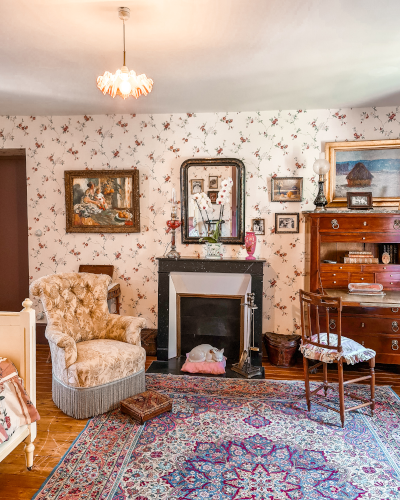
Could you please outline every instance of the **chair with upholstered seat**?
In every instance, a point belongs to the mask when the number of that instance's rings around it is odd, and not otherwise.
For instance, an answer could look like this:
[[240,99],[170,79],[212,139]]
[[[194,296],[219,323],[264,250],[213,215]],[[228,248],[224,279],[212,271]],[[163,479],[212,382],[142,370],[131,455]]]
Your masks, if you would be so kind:
[[[323,388],[325,396],[332,387],[328,382],[327,363],[337,363],[338,367],[339,393],[340,409],[324,404],[318,399],[317,404],[339,412],[342,426],[344,426],[346,412],[369,406],[373,415],[374,406],[375,376],[374,370],[376,352],[364,347],[355,341],[341,335],[341,325],[342,299],[308,292],[300,291],[301,322],[302,338],[300,349],[303,355],[306,397],[308,410],[311,411],[311,398]],[[363,381],[370,380],[370,399],[351,393],[345,393],[355,399],[362,401],[362,403],[345,409],[344,393],[344,386],[351,383]],[[363,361],[369,361],[370,375],[369,375],[344,382],[343,373],[343,362],[353,365]],[[310,370],[314,370],[323,365],[323,383],[311,392],[309,378]],[[335,311],[335,319],[337,327],[337,334],[330,333],[330,314]],[[309,359],[320,361],[315,365],[309,367]],[[321,323],[325,320],[326,331],[321,332]],[[321,317],[320,311],[325,312]]]
[[110,276],[85,273],[61,273],[43,277],[33,282],[30,288],[32,295],[41,298],[47,318],[46,337],[49,341],[52,358],[52,394],[54,403],[65,413],[75,418],[87,418],[116,408],[120,401],[145,390],[145,351],[141,346],[140,335],[141,329],[145,327],[145,319],[109,314],[107,300],[108,285],[112,282]]

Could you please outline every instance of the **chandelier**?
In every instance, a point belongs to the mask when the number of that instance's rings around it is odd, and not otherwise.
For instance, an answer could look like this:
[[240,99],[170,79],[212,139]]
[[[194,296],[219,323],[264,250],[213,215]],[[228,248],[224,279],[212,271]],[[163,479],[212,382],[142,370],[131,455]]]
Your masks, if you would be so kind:
[[151,92],[153,84],[152,80],[147,78],[145,74],[137,75],[134,70],[129,71],[126,65],[125,36],[125,22],[130,18],[130,9],[126,7],[121,7],[118,9],[119,17],[123,22],[123,66],[113,74],[107,71],[101,76],[97,77],[97,86],[104,94],[109,93],[113,98],[117,95],[120,95],[124,100],[130,96],[137,98],[142,95],[146,95]]

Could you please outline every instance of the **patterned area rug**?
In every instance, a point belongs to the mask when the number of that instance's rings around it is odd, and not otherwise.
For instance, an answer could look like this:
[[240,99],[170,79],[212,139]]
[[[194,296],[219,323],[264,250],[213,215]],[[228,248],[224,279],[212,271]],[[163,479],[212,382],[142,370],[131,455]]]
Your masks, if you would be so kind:
[[[147,388],[169,394],[173,399],[173,412],[158,417],[141,427],[135,424],[118,410],[91,419],[54,471],[35,496],[36,500],[128,499],[147,500],[306,500],[347,499],[389,500],[400,499],[400,400],[389,387],[376,387],[377,404],[374,418],[367,408],[347,414],[345,429],[341,428],[339,414],[313,403],[311,413],[307,414],[304,396],[304,382],[256,381],[164,375],[147,375]],[[354,385],[351,391],[363,396],[368,396],[368,387]]]

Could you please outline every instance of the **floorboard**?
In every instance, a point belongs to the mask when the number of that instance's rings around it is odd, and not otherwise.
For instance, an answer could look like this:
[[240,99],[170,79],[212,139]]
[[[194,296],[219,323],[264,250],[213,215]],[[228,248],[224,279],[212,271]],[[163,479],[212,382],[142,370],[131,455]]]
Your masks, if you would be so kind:
[[[0,465],[0,500],[8,500],[31,499],[34,494],[57,464],[77,436],[86,425],[87,420],[77,420],[63,414],[54,404],[51,398],[51,362],[47,363],[49,348],[45,345],[38,345],[37,350],[37,405],[41,418],[38,424],[38,436],[35,441],[34,466],[32,471],[27,471],[25,463],[25,457],[22,444],[11,453]],[[265,374],[265,379],[288,380],[303,380],[303,365],[299,364],[292,368],[281,368],[273,366],[269,362],[264,362]],[[396,393],[400,396],[400,366],[378,365],[376,369],[376,385],[391,385]],[[368,373],[368,366],[358,366],[345,369],[345,380],[358,377]],[[330,380],[337,381],[337,375],[333,365],[329,371]],[[321,373],[311,375],[311,380],[321,380]],[[147,357],[146,362],[146,370],[148,367],[155,357]]]

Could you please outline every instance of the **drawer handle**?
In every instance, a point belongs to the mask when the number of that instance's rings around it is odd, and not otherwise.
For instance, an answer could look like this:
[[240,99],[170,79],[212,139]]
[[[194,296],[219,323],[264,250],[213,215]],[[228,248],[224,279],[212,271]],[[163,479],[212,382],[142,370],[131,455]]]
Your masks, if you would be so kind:
[[385,270],[388,268],[384,267],[382,268]]
[[333,281],[334,285],[336,282],[337,281]]
[[365,323],[361,323],[361,327],[364,328],[365,327]]
[[335,272],[334,274],[333,272],[333,276],[336,276]]
[[363,237],[361,238],[364,240],[367,238]]
[[393,308],[390,310],[394,313],[397,313],[399,310],[399,308]]
[[[337,229],[339,228],[339,224],[337,220],[335,219],[334,218],[331,222],[332,227],[333,229]],[[399,228],[400,226],[400,219],[399,221]]]
[[400,229],[400,219],[395,219],[393,223],[393,228],[396,229]]
[[365,345],[364,341],[362,341],[361,344],[363,347]]
[[331,329],[335,329],[336,327],[336,323],[334,319],[331,319],[329,323],[329,328]]
[[397,321],[393,321],[392,324],[392,331],[396,332],[400,329],[399,328]]
[[361,280],[364,280],[364,278],[361,278]]
[[341,267],[340,265],[339,269],[343,269],[342,265]]
[[391,282],[389,283],[392,285],[395,283]]
[[397,350],[399,349],[398,340],[393,340],[392,343],[392,347],[391,345],[392,350],[398,351]]
[[367,222],[365,220],[363,223],[364,226],[367,226]]

